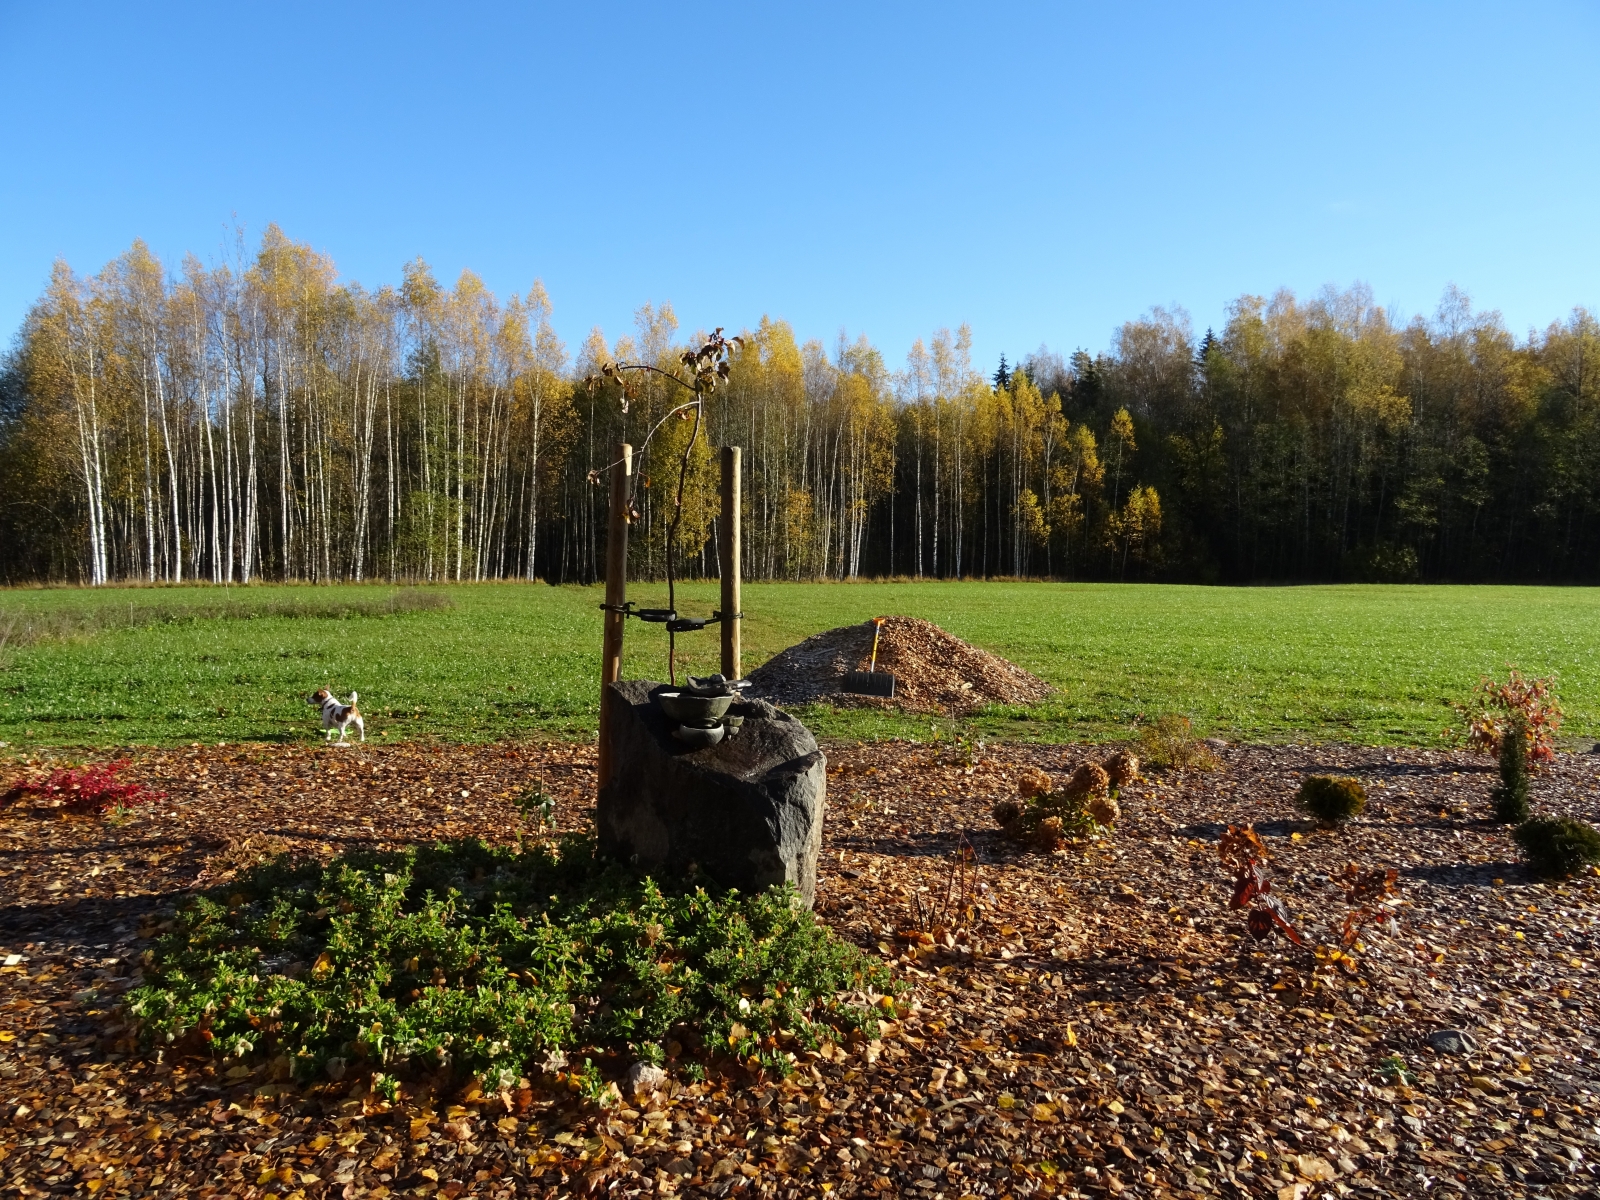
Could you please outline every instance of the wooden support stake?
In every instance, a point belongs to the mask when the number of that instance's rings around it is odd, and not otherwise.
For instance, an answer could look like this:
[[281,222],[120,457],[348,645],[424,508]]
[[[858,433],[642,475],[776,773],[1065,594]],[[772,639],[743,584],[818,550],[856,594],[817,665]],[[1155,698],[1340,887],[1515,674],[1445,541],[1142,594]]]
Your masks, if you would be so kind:
[[624,443],[617,446],[616,462],[612,465],[606,552],[606,577],[603,650],[602,659],[597,777],[599,786],[604,787],[611,775],[607,694],[610,684],[620,679],[621,673],[625,616],[619,610],[626,602],[627,535],[629,494],[631,471],[631,445]]
[[721,517],[719,525],[721,578],[721,673],[731,681],[741,678],[741,599],[740,528],[741,488],[740,483],[741,449],[730,445],[721,449]]

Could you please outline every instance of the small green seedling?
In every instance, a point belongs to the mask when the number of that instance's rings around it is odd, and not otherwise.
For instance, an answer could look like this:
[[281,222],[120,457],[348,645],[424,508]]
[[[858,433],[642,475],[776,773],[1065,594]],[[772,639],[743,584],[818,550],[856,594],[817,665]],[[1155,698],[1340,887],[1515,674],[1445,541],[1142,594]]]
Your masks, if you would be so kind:
[[1397,1054],[1392,1054],[1379,1061],[1377,1071],[1380,1079],[1387,1084],[1410,1085],[1416,1083],[1416,1075],[1406,1067],[1404,1058]]
[[538,830],[543,830],[554,826],[554,816],[555,802],[553,797],[545,793],[542,788],[536,786],[524,790],[515,798],[514,803],[523,821],[536,820]]

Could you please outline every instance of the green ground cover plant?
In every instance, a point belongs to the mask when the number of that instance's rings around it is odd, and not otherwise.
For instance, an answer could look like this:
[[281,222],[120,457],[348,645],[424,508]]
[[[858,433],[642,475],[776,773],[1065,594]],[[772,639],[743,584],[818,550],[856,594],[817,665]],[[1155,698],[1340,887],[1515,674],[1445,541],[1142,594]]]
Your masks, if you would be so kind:
[[[1243,588],[1097,584],[899,582],[875,584],[749,584],[744,591],[746,670],[818,630],[893,612],[922,617],[1039,675],[1059,689],[1039,706],[988,708],[959,723],[887,711],[814,709],[799,714],[823,737],[920,737],[955,734],[1045,741],[1122,738],[1162,714],[1185,714],[1197,734],[1243,740],[1340,740],[1371,744],[1415,744],[1436,741],[1471,682],[1514,661],[1531,674],[1558,676],[1569,737],[1600,737],[1600,592],[1576,588],[1371,586]],[[0,650],[0,740],[17,746],[301,740],[317,733],[302,698],[318,687],[360,691],[370,739],[426,737],[471,741],[534,736],[594,736],[602,589],[528,584],[440,586],[452,607],[313,620],[295,616],[216,616],[115,628]],[[217,604],[220,589],[22,589],[0,592],[0,612],[10,618],[128,606],[158,597],[161,604]],[[227,596],[328,604],[395,593],[388,585],[232,589]],[[624,667],[628,676],[664,677],[667,646],[662,627],[629,622]],[[717,636],[709,632],[678,637],[679,669],[701,675],[717,669]],[[679,583],[679,607],[708,614],[717,604],[715,583]],[[629,595],[643,606],[665,602],[663,584],[634,584]]]
[[597,857],[587,840],[573,838],[521,848],[466,841],[340,858],[326,864],[274,860],[192,901],[146,955],[145,982],[126,1002],[147,1044],[284,1060],[298,1079],[349,1070],[470,1072],[497,1088],[542,1064],[551,1070],[588,1052],[618,1051],[628,1062],[678,1060],[691,1075],[727,1055],[786,1074],[793,1051],[878,1031],[871,1000],[891,985],[885,969],[831,932],[781,888],[750,896],[642,877]]

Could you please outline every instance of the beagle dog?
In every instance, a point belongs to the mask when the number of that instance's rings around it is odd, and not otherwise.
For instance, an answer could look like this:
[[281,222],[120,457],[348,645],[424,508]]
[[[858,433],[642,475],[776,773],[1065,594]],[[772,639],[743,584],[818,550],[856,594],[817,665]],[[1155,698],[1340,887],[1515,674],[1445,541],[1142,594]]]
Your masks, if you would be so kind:
[[342,703],[327,688],[321,688],[309,698],[308,703],[321,709],[322,726],[326,733],[326,739],[331,740],[334,728],[339,730],[339,744],[345,744],[349,725],[355,725],[360,733],[360,740],[364,742],[365,736],[363,719],[357,707],[358,693],[352,691],[348,704]]

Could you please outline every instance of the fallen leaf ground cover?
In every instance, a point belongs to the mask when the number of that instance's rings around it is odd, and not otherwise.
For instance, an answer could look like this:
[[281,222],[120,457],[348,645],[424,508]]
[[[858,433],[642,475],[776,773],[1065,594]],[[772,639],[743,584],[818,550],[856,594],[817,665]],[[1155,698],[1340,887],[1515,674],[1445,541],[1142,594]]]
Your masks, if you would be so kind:
[[[1057,742],[1124,737],[1135,719],[1184,712],[1202,731],[1244,740],[1337,740],[1367,744],[1429,744],[1455,719],[1443,701],[1464,701],[1481,675],[1503,676],[1510,661],[1532,676],[1557,675],[1570,740],[1600,738],[1600,592],[1586,588],[1366,586],[1222,588],[1137,585],[927,581],[847,584],[746,584],[743,597],[745,672],[816,633],[888,614],[921,618],[1038,676],[1057,690],[1040,704],[991,706],[962,717],[963,725],[989,738]],[[537,735],[593,737],[601,589],[521,583],[428,587],[403,604],[410,590],[378,585],[0,590],[0,741],[23,746],[305,740],[305,696],[322,686],[361,696],[370,738],[486,742]],[[929,717],[874,707],[801,709],[819,735],[843,739],[929,736]],[[628,677],[665,677],[664,627],[628,622],[625,660]],[[715,631],[678,638],[684,669],[700,675],[718,670]],[[679,588],[684,612],[706,616],[718,605],[716,584],[690,583]],[[67,636],[27,645],[5,642],[7,628],[54,620]],[[629,596],[644,606],[665,603],[665,586],[638,582]],[[437,594],[451,607],[429,610],[420,601]]]
[[[1077,761],[1075,747],[898,744],[830,744],[830,807],[817,914],[892,969],[907,987],[877,1039],[821,1044],[787,1077],[731,1062],[700,1083],[680,1076],[602,1110],[537,1069],[495,1093],[423,1075],[389,1101],[361,1073],[294,1083],[260,1062],[231,1067],[203,1055],[155,1054],[133,1045],[118,998],[141,982],[143,955],[185,897],[287,849],[319,856],[485,834],[504,844],[517,832],[513,798],[532,781],[555,797],[557,826],[581,830],[593,789],[592,751],[572,744],[411,745],[340,750],[261,746],[136,750],[129,774],[168,799],[118,822],[11,815],[0,821],[0,1188],[18,1194],[317,1196],[508,1195],[1186,1195],[1594,1195],[1600,1098],[1595,1041],[1600,879],[1537,883],[1517,861],[1509,830],[1482,822],[1494,776],[1488,760],[1449,752],[1341,747],[1226,747],[1218,772],[1170,772],[1124,790],[1117,834],[1044,855],[1002,839],[988,812],[1029,767],[1059,776]],[[1354,974],[1313,950],[1248,939],[1215,847],[1227,825],[1250,822],[1269,846],[1275,888],[1310,943],[1330,942],[1346,910],[1337,881],[1348,862],[1399,871],[1398,931],[1367,928]],[[1534,780],[1538,811],[1600,819],[1600,758],[1562,754]],[[1368,788],[1369,805],[1342,833],[1317,831],[1294,806],[1297,782],[1308,773],[1354,775]],[[971,915],[949,900],[952,863],[970,847]]]

